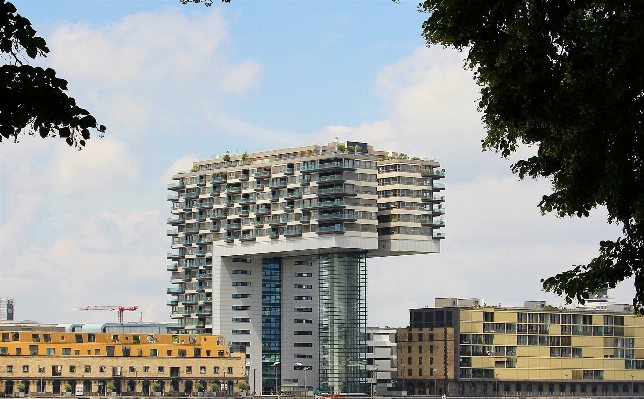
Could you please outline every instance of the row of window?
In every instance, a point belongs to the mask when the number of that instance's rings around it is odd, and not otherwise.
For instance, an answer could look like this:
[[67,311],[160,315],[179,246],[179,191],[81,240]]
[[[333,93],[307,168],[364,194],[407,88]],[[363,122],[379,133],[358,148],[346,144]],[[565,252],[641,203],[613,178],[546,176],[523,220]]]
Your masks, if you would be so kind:
[[[246,311],[251,309],[251,305],[233,305],[232,308],[233,311]],[[313,310],[312,308],[308,307],[295,307],[294,310],[296,312],[312,312]]]
[[[127,357],[132,355],[130,346],[121,346],[121,356]],[[105,355],[108,357],[115,357],[115,347],[111,346],[107,346]],[[60,355],[65,356],[72,356],[72,348],[60,348]],[[29,348],[30,351],[29,356],[38,356],[38,346],[30,345]],[[56,356],[56,348],[45,348],[45,356]],[[193,348],[193,357],[201,357],[202,348]],[[177,357],[186,357],[187,353],[185,349],[177,349]],[[9,351],[7,347],[0,347],[0,355],[10,355]],[[154,357],[158,357],[158,349],[149,349],[149,356]],[[97,348],[94,351],[94,356],[101,356],[101,349]],[[15,348],[15,355],[20,356],[22,352],[21,348]],[[143,350],[138,348],[136,356],[143,356]],[[81,356],[80,350],[74,350],[74,356]],[[166,350],[167,356],[173,356],[173,350]],[[220,357],[224,355],[224,351],[222,350],[217,352]],[[206,356],[210,356],[210,350],[206,350]],[[87,355],[91,355],[92,351],[87,349]]]
[[[68,365],[68,372],[71,373],[81,372],[80,369],[84,373],[92,373],[92,365],[77,366],[75,365]],[[54,365],[56,366],[51,366],[52,376],[58,376],[62,375],[63,365]],[[116,366],[112,368],[112,375],[121,375],[122,367]],[[14,365],[6,365],[5,370],[8,373],[14,373]],[[199,366],[199,374],[207,374],[207,366]],[[98,373],[107,373],[107,366],[98,366]],[[132,374],[137,374],[137,369],[133,366],[128,366],[128,372]],[[157,366],[157,373],[162,375],[165,371],[165,366]],[[185,366],[185,373],[190,375],[193,371],[193,366]],[[29,365],[22,365],[22,373],[28,373],[30,369]],[[142,373],[150,373],[150,366],[142,366]],[[213,374],[220,374],[220,368],[218,365],[213,368]],[[45,366],[38,366],[38,373],[45,373]],[[227,367],[227,373],[232,374],[234,369],[231,367]]]

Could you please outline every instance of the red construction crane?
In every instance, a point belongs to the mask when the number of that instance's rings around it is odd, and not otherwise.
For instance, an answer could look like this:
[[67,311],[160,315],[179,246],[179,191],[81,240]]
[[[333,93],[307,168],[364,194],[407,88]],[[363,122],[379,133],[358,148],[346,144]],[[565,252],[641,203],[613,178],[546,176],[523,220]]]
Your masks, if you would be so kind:
[[126,306],[112,306],[106,305],[102,306],[89,306],[75,307],[74,310],[101,310],[118,311],[118,323],[123,325],[123,312],[127,310],[128,311],[134,311],[138,309],[138,306],[124,307]]

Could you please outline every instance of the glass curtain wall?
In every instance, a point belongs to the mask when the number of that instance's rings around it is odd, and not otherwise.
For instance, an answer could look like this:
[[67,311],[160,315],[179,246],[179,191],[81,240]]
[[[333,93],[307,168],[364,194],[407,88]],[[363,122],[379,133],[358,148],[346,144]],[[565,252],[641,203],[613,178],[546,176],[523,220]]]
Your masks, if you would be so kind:
[[318,256],[319,324],[319,386],[328,389],[330,393],[355,393],[363,391],[367,380],[365,359],[367,330],[367,283],[366,252],[338,253],[322,254]]
[[280,354],[281,350],[281,264],[281,258],[268,258],[262,260],[262,392],[265,394],[276,394],[280,391],[279,389],[281,358]]

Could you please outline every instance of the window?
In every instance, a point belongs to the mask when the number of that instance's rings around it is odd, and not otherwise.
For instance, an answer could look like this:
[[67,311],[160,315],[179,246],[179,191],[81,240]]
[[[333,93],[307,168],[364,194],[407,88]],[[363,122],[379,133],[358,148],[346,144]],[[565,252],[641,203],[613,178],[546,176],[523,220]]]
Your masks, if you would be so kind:
[[312,277],[312,273],[295,273],[294,276],[297,277]]
[[233,293],[232,296],[232,298],[237,299],[250,298],[251,296],[251,294],[245,294]]
[[43,338],[44,342],[49,343],[51,342],[51,334],[43,334]]
[[13,367],[12,365],[8,365],[6,366],[6,370],[8,373],[12,373],[13,371]]
[[251,283],[249,282],[232,282],[232,286],[234,287],[243,286],[251,286]]
[[295,261],[294,264],[295,265],[312,266],[312,261]]
[[294,300],[308,300],[308,301],[312,300],[312,296],[294,296]]
[[71,348],[62,348],[62,355],[65,356],[69,356],[71,353]]
[[88,334],[88,338],[87,342],[96,342],[96,337],[94,333],[90,333]]
[[79,356],[80,354],[80,350],[74,350],[74,354],[75,356]]
[[423,371],[424,370],[420,369],[418,371],[418,376],[422,376],[423,375]]
[[232,330],[232,334],[243,334],[247,335],[251,333],[250,330]]
[[186,350],[182,349],[179,349],[178,352],[178,356],[181,357],[186,357]]
[[167,350],[166,352],[168,357],[171,357],[172,355],[172,350]]
[[215,366],[213,370],[214,375],[215,374],[219,374],[220,370],[221,369],[217,366]]
[[408,376],[412,376],[412,369],[410,368],[407,369],[407,374]]
[[421,365],[423,364],[423,359],[424,358],[420,357],[418,359],[418,364]]
[[89,365],[85,365],[84,368],[84,372],[86,373],[90,373],[91,371],[91,366]]
[[192,372],[192,366],[186,366],[185,370],[186,374],[191,374]]
[[408,357],[407,362],[408,365],[412,365],[412,357]]
[[164,366],[158,366],[157,372],[159,373],[157,374],[163,374],[164,372]]
[[35,342],[40,342],[40,334],[32,334],[32,341]]
[[69,368],[69,373],[75,373],[76,371],[76,366],[74,365],[70,365]]
[[294,331],[294,335],[312,335],[312,331],[296,331],[298,330]]
[[251,271],[249,270],[232,270],[232,274],[235,275],[250,275],[251,273]]
[[21,348],[16,348],[16,355],[21,355]]
[[150,349],[150,351],[149,352],[151,357],[157,357],[158,355],[158,350],[156,349]]
[[294,343],[294,347],[312,347],[312,343]]
[[312,308],[301,307],[297,307],[293,309],[295,310],[293,311],[298,312],[312,312]]
[[101,373],[105,373],[106,371],[106,367],[104,366],[99,366],[99,372]]
[[312,289],[312,285],[308,284],[294,284],[294,288],[305,289]]
[[143,366],[143,372],[145,373],[149,373],[150,367],[148,366]]
[[233,372],[233,367],[228,367],[227,369],[227,373],[230,374],[234,373]]
[[43,366],[38,366],[38,373],[44,373],[45,371],[45,367]]
[[308,354],[296,354],[295,353],[294,358],[298,359],[296,358],[306,358],[311,359],[312,357],[312,355]]
[[100,349],[95,349],[94,354],[95,355],[100,355]]
[[250,322],[250,318],[232,318],[232,322]]
[[38,346],[36,345],[30,345],[29,348],[29,352],[30,356],[37,356],[38,354]]
[[246,263],[251,263],[251,259],[249,258],[234,258],[231,260],[235,263],[237,262]]
[[135,367],[133,366],[129,366],[128,370],[130,374],[131,372],[133,375],[136,371]]
[[204,366],[200,366],[200,371],[199,369],[200,374],[206,374],[206,367]]
[[75,334],[75,342],[78,343],[82,343],[84,342],[83,337],[83,335],[81,334]]
[[411,346],[407,346],[407,353],[412,353],[412,346],[410,345]]
[[24,373],[28,373],[29,371],[29,366],[27,365],[23,365],[22,370]]
[[294,319],[294,323],[297,324],[312,324],[312,320],[310,319]]
[[251,310],[249,309],[252,307],[248,306],[244,305],[245,306],[236,305],[234,306],[232,306],[232,310],[237,311]]

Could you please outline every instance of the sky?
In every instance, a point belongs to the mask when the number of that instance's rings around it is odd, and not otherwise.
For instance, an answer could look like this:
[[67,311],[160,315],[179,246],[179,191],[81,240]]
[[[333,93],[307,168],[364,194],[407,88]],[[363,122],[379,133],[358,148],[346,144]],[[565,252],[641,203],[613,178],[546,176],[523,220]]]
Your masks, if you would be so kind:
[[[471,71],[463,70],[465,54],[438,46],[427,48],[420,34],[425,15],[417,13],[415,1],[233,1],[229,4],[180,4],[179,0],[13,0],[14,4],[47,42],[51,52],[39,64],[52,67],[69,82],[69,93],[109,129],[103,138],[93,137],[81,152],[66,146],[62,140],[21,137],[19,143],[0,143],[0,296],[15,298],[16,319],[58,323],[97,323],[117,321],[115,312],[72,310],[81,305],[139,305],[139,311],[124,314],[125,321],[170,321],[165,290],[171,286],[165,266],[171,239],[165,236],[169,211],[167,185],[174,173],[217,154],[291,147],[335,140],[367,142],[380,150],[392,150],[439,161],[446,170],[445,234],[439,254],[369,259],[368,320],[371,326],[407,326],[409,308],[433,306],[435,297],[481,298],[490,305],[519,306],[526,300],[545,300],[557,306],[564,300],[542,290],[540,280],[590,260],[598,254],[598,241],[620,236],[620,226],[607,224],[605,209],[596,209],[589,218],[563,218],[540,214],[536,204],[550,189],[549,181],[520,180],[509,171],[512,161],[531,154],[535,148],[522,148],[510,161],[480,149],[485,133],[477,107],[479,92]],[[619,303],[630,303],[635,290],[629,279],[610,293]]]

